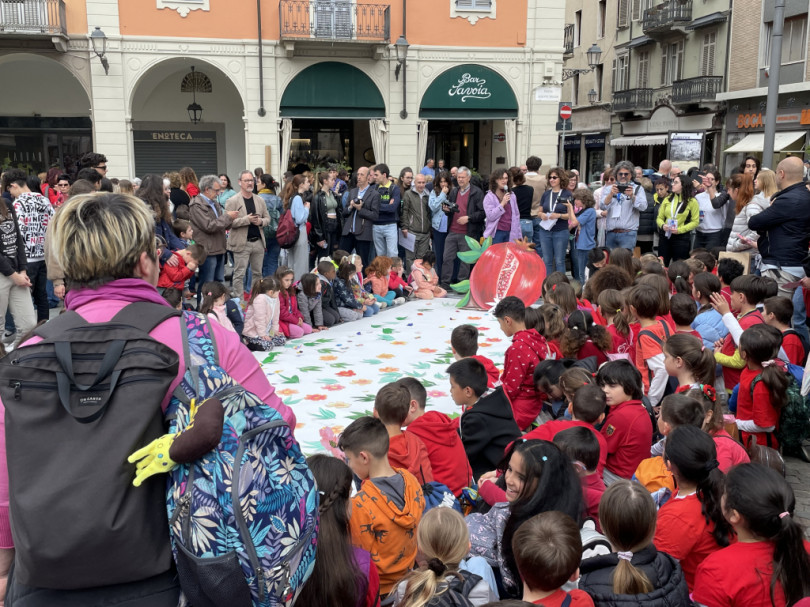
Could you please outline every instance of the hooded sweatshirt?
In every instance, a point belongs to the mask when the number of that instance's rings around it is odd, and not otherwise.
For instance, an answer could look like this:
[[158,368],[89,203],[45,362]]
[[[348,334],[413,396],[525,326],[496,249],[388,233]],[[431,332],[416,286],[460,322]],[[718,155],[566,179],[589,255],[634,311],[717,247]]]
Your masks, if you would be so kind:
[[389,450],[388,454],[389,464],[395,468],[404,468],[414,475],[421,485],[435,481],[427,449],[425,445],[420,438],[413,434],[404,432],[400,434],[389,438]]
[[461,439],[475,478],[488,471],[494,470],[503,456],[506,446],[520,436],[520,431],[513,416],[508,400],[505,396],[503,387],[499,386],[482,394],[478,401],[461,415],[459,429]]
[[494,388],[500,380],[500,372],[495,365],[492,360],[484,356],[479,355],[475,355],[470,357],[480,362],[485,368],[488,378],[488,388]]
[[[457,496],[470,484],[472,473],[465,451],[457,430],[457,425],[446,414],[436,411],[428,411],[409,424],[404,435],[412,434],[420,439],[426,448],[432,471],[434,480],[445,485]],[[389,462],[391,453],[389,446]]]
[[423,513],[425,504],[421,488],[416,478],[406,470],[395,469],[396,475],[377,479],[365,479],[360,490],[352,499],[352,513],[350,519],[350,526],[353,544],[370,552],[372,560],[376,564],[380,577],[380,595],[388,594],[413,566],[417,554],[416,529]]
[[33,192],[24,192],[14,200],[14,207],[16,212],[20,230],[25,246],[28,263],[45,260],[44,242],[46,230],[54,212],[53,208],[49,200],[41,194]]
[[536,391],[533,376],[534,370],[538,363],[546,358],[549,351],[546,341],[534,328],[516,332],[512,339],[512,344],[505,353],[504,368],[501,379],[504,390],[512,405],[515,420],[518,426],[522,430],[526,429],[536,418],[542,407],[542,402]]

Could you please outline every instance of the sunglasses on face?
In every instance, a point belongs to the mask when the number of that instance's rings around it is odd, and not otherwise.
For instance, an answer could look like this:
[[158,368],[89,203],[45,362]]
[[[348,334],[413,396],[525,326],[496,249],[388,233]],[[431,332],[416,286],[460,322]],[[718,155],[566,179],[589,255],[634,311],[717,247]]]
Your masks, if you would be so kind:
[[549,175],[549,179],[559,179],[559,177],[555,175],[551,175],[550,177]]

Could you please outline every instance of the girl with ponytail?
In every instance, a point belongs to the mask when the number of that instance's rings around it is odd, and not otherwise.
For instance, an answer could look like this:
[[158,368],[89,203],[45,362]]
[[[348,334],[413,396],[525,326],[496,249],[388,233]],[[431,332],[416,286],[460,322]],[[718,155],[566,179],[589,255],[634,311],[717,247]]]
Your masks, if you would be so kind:
[[[441,604],[462,604],[460,603],[439,603],[442,594],[465,597],[475,607],[498,599],[496,593],[482,576],[473,574],[464,567],[470,543],[468,528],[461,514],[451,508],[433,508],[425,513],[420,522],[417,531],[417,541],[423,561],[420,567],[406,576],[398,585],[395,591],[397,607],[430,607]],[[485,568],[490,569],[479,556],[478,559]],[[491,569],[488,576],[494,581]]]
[[613,344],[608,356],[612,360],[624,358],[633,362],[635,358],[634,335],[630,325],[625,306],[625,298],[621,291],[614,289],[606,289],[599,294],[597,302],[599,312],[606,321],[607,329],[611,336]]
[[606,328],[593,322],[592,316],[589,312],[581,310],[574,310],[569,316],[567,322],[567,328],[561,339],[561,347],[564,357],[581,360],[593,356],[597,358],[597,366],[608,361],[607,353],[611,351],[613,346],[613,339]]
[[679,606],[691,605],[688,589],[681,570],[675,558],[663,552],[658,551],[653,543],[656,525],[656,507],[650,495],[640,484],[625,480],[620,480],[611,485],[603,495],[599,508],[599,518],[603,532],[617,552],[585,559],[580,566],[581,576],[578,587],[589,594],[597,607],[612,607],[616,605]]
[[669,501],[659,509],[654,542],[656,548],[665,552],[679,560],[690,592],[694,587],[694,579],[697,568],[707,556],[720,549],[728,546],[733,537],[733,532],[721,509],[721,499],[724,475],[719,469],[715,444],[710,436],[695,426],[685,425],[674,429],[667,438],[664,457],[677,485],[677,491]]
[[670,336],[663,345],[664,363],[668,375],[677,378],[678,382],[677,392],[686,391],[698,384],[712,385],[714,381],[716,363],[711,349],[705,347],[699,338],[687,333],[677,333]]
[[748,454],[744,447],[725,430],[722,406],[718,403],[715,388],[709,384],[699,384],[684,394],[703,405],[704,416],[701,428],[713,439],[716,448],[720,471],[726,474],[733,466],[751,462]]
[[695,580],[693,599],[703,605],[737,607],[790,607],[805,597],[810,596],[810,544],[804,540],[803,528],[795,518],[795,499],[793,491],[787,481],[775,471],[760,464],[751,463],[734,467],[726,477],[723,507],[725,516],[737,534],[737,542],[708,556],[698,568]]
[[671,284],[673,294],[681,293],[692,296],[692,286],[689,281],[690,274],[690,270],[685,261],[679,260],[670,263],[667,272],[667,276]]
[[296,603],[300,605],[328,605],[332,607],[378,607],[380,603],[378,570],[367,551],[360,548],[353,547],[349,528],[352,473],[348,465],[338,458],[320,454],[308,458],[307,463],[316,481],[320,498],[319,512],[320,518],[315,565],[311,576],[304,585]]

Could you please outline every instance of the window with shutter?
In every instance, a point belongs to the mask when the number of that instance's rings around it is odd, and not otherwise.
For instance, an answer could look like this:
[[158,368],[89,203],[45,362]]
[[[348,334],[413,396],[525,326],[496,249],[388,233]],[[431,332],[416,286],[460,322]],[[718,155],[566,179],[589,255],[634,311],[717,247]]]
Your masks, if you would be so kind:
[[[496,19],[496,4],[497,0],[450,0],[450,18],[458,18],[467,19],[471,25],[475,25],[480,19]],[[368,5],[367,6],[375,7],[378,5]]]
[[460,9],[471,10],[491,10],[491,0],[456,0],[456,7]]
[[613,59],[612,64],[611,80],[611,84],[612,92],[615,92],[619,90],[617,87],[617,63],[616,59]]
[[578,74],[575,74],[572,80],[572,86],[573,92],[572,99],[574,107],[579,105],[579,79],[580,79]]
[[672,75],[672,81],[680,80],[682,78],[684,58],[684,54],[685,44],[683,40],[673,45],[674,57],[673,56],[674,64],[674,71]]
[[662,61],[661,68],[661,75],[660,80],[662,87],[671,83],[669,78],[668,65],[669,67],[668,56],[668,46],[662,46],[662,53],[661,57]]
[[642,15],[642,6],[641,0],[632,0],[632,20],[637,21],[641,19]]
[[618,0],[618,17],[617,24],[619,28],[628,27],[629,25],[629,0]]
[[649,51],[639,52],[638,59],[638,79],[637,88],[649,88],[649,75],[650,55]]
[[606,0],[599,0],[598,8],[597,21],[597,38],[599,39],[604,38],[605,34],[606,8]]
[[703,76],[712,76],[714,71],[715,52],[716,42],[716,32],[711,32],[704,35],[703,40],[701,74]]
[[618,63],[617,74],[617,85],[621,91],[629,89],[629,59],[628,55],[624,55],[617,58]]

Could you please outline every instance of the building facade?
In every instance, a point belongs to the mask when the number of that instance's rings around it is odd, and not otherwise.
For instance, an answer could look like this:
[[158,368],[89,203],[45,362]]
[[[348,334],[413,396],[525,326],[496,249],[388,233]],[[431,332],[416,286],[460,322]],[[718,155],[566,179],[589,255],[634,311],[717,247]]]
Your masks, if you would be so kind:
[[[351,167],[386,161],[394,171],[406,165],[418,170],[427,158],[444,159],[448,166],[465,164],[485,174],[496,166],[520,165],[530,153],[552,159],[558,143],[553,129],[558,107],[553,85],[561,80],[564,7],[551,1],[459,0],[414,0],[393,4],[371,0],[265,0],[225,4],[216,0],[0,0],[0,78],[15,85],[6,89],[0,109],[0,157],[5,165],[41,170],[57,164],[69,168],[81,154],[93,148],[109,158],[110,176],[127,177],[192,165],[199,173],[226,172],[232,176],[243,168],[263,167],[277,174],[301,162],[311,168],[339,162]],[[103,63],[94,51],[90,35],[98,27],[106,37]],[[402,37],[409,43],[403,62],[394,43]],[[199,106],[200,121],[192,123],[192,104]]]

